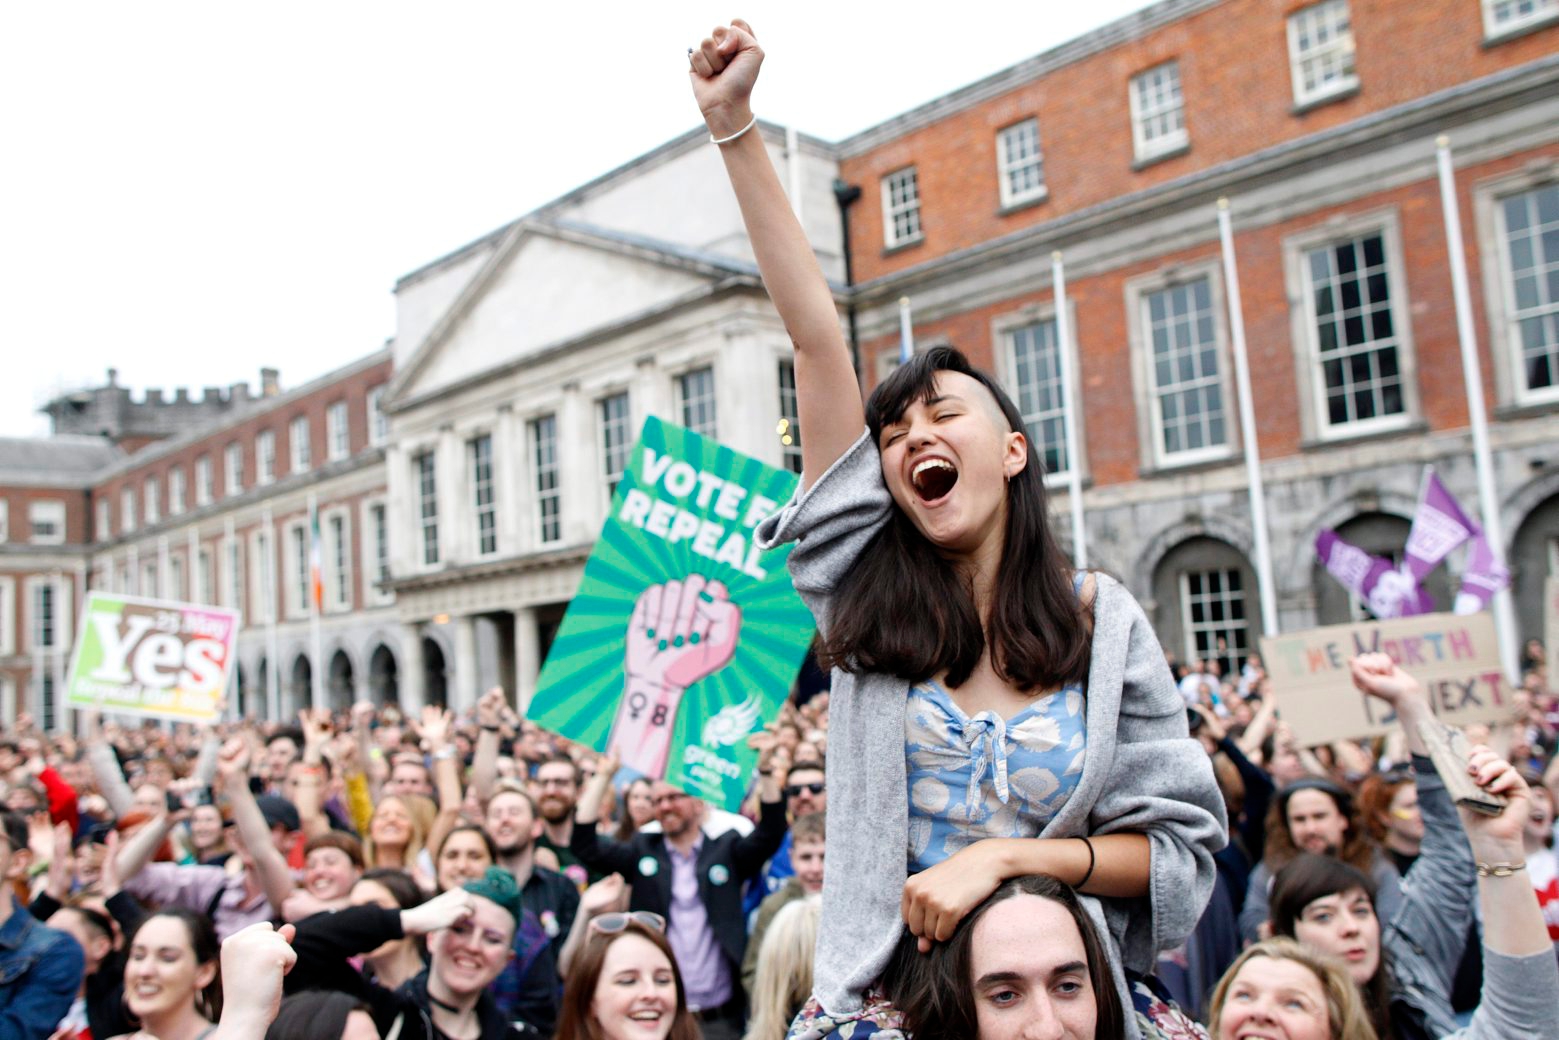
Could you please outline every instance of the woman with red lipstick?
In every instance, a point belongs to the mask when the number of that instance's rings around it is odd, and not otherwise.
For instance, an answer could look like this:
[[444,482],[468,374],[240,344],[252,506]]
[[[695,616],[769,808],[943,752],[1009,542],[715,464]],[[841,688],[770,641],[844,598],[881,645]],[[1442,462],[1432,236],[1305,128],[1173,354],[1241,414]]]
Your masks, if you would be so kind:
[[[833,795],[827,839],[829,861],[813,998],[796,1028],[814,1032],[856,1020],[856,1038],[897,1023],[862,1011],[905,927],[926,951],[1008,878],[1045,873],[1077,888],[1108,927],[1110,958],[1124,971],[1149,972],[1160,950],[1179,944],[1196,925],[1214,883],[1213,852],[1227,841],[1223,805],[1206,755],[1188,735],[1184,705],[1150,625],[1129,592],[1108,577],[1073,571],[1050,529],[1042,464],[1022,415],[997,382],[949,347],[912,357],[863,401],[832,295],[777,177],[749,101],[763,55],[749,25],[735,21],[689,51],[693,90],[739,201],[766,288],[793,342],[803,466],[799,496],[757,530],[760,546],[797,542],[788,562],[794,583],[820,625],[822,659],[833,667],[827,771]],[[1128,1027],[1131,1038],[1156,1031],[1150,1014]],[[1120,986],[1123,1003],[1141,995],[1136,986]]]

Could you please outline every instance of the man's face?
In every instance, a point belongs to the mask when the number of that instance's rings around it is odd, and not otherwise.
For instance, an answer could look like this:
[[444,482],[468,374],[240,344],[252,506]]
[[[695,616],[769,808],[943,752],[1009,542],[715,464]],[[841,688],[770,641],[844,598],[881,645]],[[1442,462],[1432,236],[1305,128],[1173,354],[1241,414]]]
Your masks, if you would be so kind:
[[575,767],[571,764],[562,762],[547,762],[538,767],[534,781],[541,815],[548,823],[557,824],[569,819],[574,811],[578,795]]
[[433,790],[427,767],[421,762],[407,758],[397,760],[392,768],[391,776],[384,786],[388,793],[404,796],[409,795],[419,795],[432,798]]
[[791,862],[797,878],[807,893],[816,893],[822,890],[824,875],[825,843],[821,841],[804,841],[794,844],[791,853]]
[[1293,793],[1287,804],[1287,816],[1291,839],[1295,846],[1309,852],[1327,855],[1336,855],[1345,843],[1349,826],[1347,818],[1342,814],[1331,796],[1320,790],[1304,790]]
[[668,838],[678,838],[686,834],[697,822],[696,806],[693,800],[681,791],[663,782],[656,782],[652,794],[657,819],[661,825],[662,831]]
[[787,810],[791,819],[795,819],[807,814],[826,810],[827,798],[824,772],[820,770],[795,768],[790,771],[786,786]]
[[491,836],[501,856],[509,856],[522,853],[531,846],[539,831],[539,823],[534,817],[530,803],[523,795],[512,791],[499,791],[488,803],[485,820],[485,828]]
[[299,757],[298,746],[289,738],[274,738],[267,746],[266,755],[267,775],[274,782],[278,782],[284,778],[288,766]]

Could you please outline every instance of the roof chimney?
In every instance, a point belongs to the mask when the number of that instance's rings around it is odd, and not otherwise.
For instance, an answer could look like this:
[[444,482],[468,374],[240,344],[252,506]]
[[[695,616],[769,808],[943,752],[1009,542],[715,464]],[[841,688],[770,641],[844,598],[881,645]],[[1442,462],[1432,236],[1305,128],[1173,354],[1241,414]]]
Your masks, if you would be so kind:
[[109,387],[113,387],[117,386],[117,382],[118,372],[117,368],[111,367],[107,369],[107,384]]
[[280,392],[279,377],[279,369],[272,367],[265,367],[260,370],[261,386],[261,397],[277,396]]

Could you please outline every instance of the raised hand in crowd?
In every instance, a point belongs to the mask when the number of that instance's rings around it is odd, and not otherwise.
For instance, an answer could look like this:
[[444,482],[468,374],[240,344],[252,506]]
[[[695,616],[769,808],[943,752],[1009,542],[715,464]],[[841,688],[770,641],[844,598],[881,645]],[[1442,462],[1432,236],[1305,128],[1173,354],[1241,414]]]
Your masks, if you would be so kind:
[[292,969],[298,958],[291,945],[296,930],[289,923],[276,930],[270,923],[256,923],[228,937],[221,945],[222,1012],[215,1030],[207,1034],[210,1040],[263,1040],[270,1025],[275,1020],[282,997],[285,977]]

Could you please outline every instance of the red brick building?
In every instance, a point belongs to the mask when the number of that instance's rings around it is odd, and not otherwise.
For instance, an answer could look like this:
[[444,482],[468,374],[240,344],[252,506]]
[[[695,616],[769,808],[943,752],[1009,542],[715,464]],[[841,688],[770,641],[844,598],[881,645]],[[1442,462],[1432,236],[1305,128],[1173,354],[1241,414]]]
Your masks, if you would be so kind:
[[[1540,635],[1542,582],[1559,564],[1559,2],[1480,0],[1168,0],[840,142],[841,180],[862,190],[848,212],[855,318],[868,384],[896,363],[900,297],[912,299],[916,347],[949,342],[998,375],[1013,394],[1052,472],[1081,467],[1090,562],[1122,576],[1145,601],[1167,647],[1183,658],[1226,644],[1232,658],[1253,647],[1260,623],[1215,203],[1230,198],[1281,625],[1288,629],[1342,620],[1358,607],[1314,564],[1314,534],[1328,526],[1375,553],[1401,552],[1423,464],[1431,463],[1470,510],[1478,504],[1436,159],[1436,136],[1451,138],[1499,492],[1522,634]],[[1065,444],[1051,256],[1065,255],[1072,357],[1080,388],[1075,452]],[[1430,589],[1447,610],[1456,584],[1440,571]],[[1057,480],[1057,514],[1066,530],[1065,480]]]

